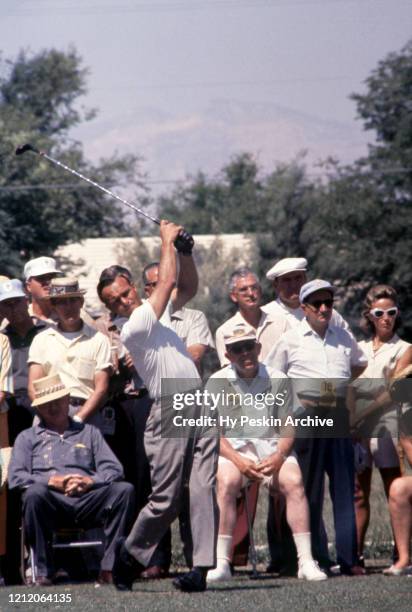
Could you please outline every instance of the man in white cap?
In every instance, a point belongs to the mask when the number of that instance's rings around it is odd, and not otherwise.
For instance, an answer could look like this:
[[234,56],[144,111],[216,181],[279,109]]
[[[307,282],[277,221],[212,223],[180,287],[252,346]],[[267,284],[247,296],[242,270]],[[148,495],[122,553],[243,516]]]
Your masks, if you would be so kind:
[[[273,425],[259,427],[237,424],[235,430],[227,428],[227,433],[220,440],[220,452],[217,478],[218,500],[220,515],[217,548],[217,568],[208,572],[208,583],[231,579],[232,539],[236,521],[236,500],[241,491],[248,483],[258,481],[270,491],[276,490],[285,497],[288,521],[292,530],[299,561],[298,578],[312,581],[319,581],[328,578],[312,558],[308,503],[305,495],[299,465],[292,451],[293,443],[293,428],[280,436]],[[282,418],[284,422],[288,412],[290,392],[285,374],[266,367],[258,361],[260,345],[256,340],[256,333],[248,326],[240,324],[223,338],[230,364],[215,373],[208,381],[208,390],[220,397],[237,396],[236,404],[229,407],[228,411],[225,403],[218,407],[220,418],[231,415],[239,423],[241,415],[245,418]]]
[[[306,259],[301,257],[292,257],[279,260],[266,274],[267,279],[271,281],[276,294],[276,299],[262,306],[262,310],[273,315],[284,315],[287,319],[289,326],[294,327],[304,319],[304,314],[300,306],[299,293],[302,285],[306,283],[308,263]],[[341,315],[335,310],[333,310],[331,323],[338,326],[348,329],[348,325]]]
[[322,513],[325,472],[329,476],[335,523],[337,558],[342,574],[359,575],[365,572],[357,563],[356,531],[354,507],[354,464],[352,443],[349,434],[349,416],[345,402],[347,383],[351,378],[359,376],[367,364],[366,358],[354,339],[346,330],[331,323],[335,289],[328,281],[317,279],[303,285],[300,290],[299,297],[304,318],[297,326],[285,333],[266,358],[265,363],[283,372],[294,380],[294,385],[298,390],[296,400],[309,416],[332,417],[339,430],[334,432],[335,438],[318,437],[328,431],[315,430],[312,436],[298,439],[297,450],[310,508],[311,520],[312,546],[315,556],[322,563],[327,563],[328,555],[322,531]]
[[24,267],[24,276],[26,289],[30,297],[31,302],[29,311],[31,316],[44,320],[50,324],[56,324],[52,314],[52,307],[47,298],[50,292],[50,288],[51,280],[61,274],[57,268],[55,258],[43,256],[28,261]]
[[36,379],[58,372],[70,393],[71,414],[77,421],[86,421],[97,426],[105,433],[109,433],[106,428],[109,413],[103,414],[100,410],[105,403],[112,366],[110,344],[108,337],[86,324],[82,319],[81,311],[84,301],[85,290],[80,290],[77,279],[72,277],[54,278],[50,286],[50,292],[44,300],[50,302],[58,321],[57,327],[49,327],[35,337],[30,348],[28,360],[29,366],[29,395],[33,398],[34,390],[33,383]]
[[279,312],[269,313],[261,307],[262,292],[259,280],[254,272],[249,267],[243,267],[234,271],[230,276],[229,289],[230,300],[238,307],[237,312],[216,330],[216,349],[222,367],[229,363],[224,338],[229,334],[239,325],[245,325],[254,331],[261,346],[260,358],[263,360],[269,351],[279,338],[289,327],[286,316]]
[[127,532],[133,515],[134,495],[132,484],[121,482],[123,472],[120,464],[96,428],[72,420],[69,416],[69,391],[63,384],[57,373],[34,381],[33,405],[41,418],[39,424],[24,431],[17,437],[13,450],[9,470],[9,486],[22,490],[24,523],[27,540],[33,549],[36,568],[36,584],[40,586],[52,585],[53,574],[53,558],[49,543],[54,529],[67,520],[73,520],[74,524],[90,528],[98,524],[103,524],[106,538],[100,577],[100,582],[110,582],[114,558],[114,549],[117,539]]

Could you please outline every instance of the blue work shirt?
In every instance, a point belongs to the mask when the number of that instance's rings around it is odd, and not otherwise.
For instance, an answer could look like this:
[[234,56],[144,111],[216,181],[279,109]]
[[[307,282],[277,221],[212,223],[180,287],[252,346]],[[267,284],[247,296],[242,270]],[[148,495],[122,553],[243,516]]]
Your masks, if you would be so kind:
[[91,477],[94,482],[94,486],[106,484],[123,478],[123,468],[105,441],[99,430],[90,425],[76,422],[69,418],[69,428],[61,435],[54,431],[47,428],[42,421],[37,425],[21,432],[16,439],[13,449],[9,467],[8,480],[10,488],[26,488],[35,483],[46,484],[52,476],[69,474],[73,473]]

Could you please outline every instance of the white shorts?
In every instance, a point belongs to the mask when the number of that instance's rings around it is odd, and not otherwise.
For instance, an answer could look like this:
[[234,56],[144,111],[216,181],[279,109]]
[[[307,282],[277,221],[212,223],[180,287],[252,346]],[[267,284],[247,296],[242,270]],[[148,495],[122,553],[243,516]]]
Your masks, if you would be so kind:
[[[255,451],[253,445],[248,444],[236,451],[242,456],[249,459],[258,464],[261,460]],[[269,490],[272,489],[278,489],[277,476],[271,475],[273,476],[264,476],[261,482],[262,485]],[[295,453],[292,452],[286,459],[284,463],[299,465]],[[242,488],[244,488],[253,481],[246,476],[242,474]],[[232,463],[230,460],[220,455],[218,461],[220,466],[228,463]]]
[[367,453],[365,459],[365,466],[371,469],[374,464],[378,468],[382,469],[385,468],[395,468],[400,466],[399,457],[396,448],[396,440],[390,436],[384,436],[386,437],[372,438],[363,442],[365,446],[369,441],[369,448],[367,448]]

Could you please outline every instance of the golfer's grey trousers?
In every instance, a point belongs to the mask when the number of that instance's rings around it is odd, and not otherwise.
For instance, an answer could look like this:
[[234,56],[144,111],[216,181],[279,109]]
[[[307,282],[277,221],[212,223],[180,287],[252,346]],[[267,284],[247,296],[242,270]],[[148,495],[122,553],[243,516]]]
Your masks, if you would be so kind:
[[181,510],[187,512],[186,526],[182,533],[185,539],[186,557],[192,558],[192,565],[208,568],[214,567],[216,562],[216,546],[219,518],[215,487],[219,443],[217,435],[204,436],[205,431],[201,427],[194,437],[161,437],[161,428],[165,432],[164,419],[162,423],[160,402],[154,402],[145,429],[145,447],[150,466],[152,491],[146,504],[139,514],[126,541],[126,548],[130,554],[147,567],[158,544],[167,529],[176,518]]

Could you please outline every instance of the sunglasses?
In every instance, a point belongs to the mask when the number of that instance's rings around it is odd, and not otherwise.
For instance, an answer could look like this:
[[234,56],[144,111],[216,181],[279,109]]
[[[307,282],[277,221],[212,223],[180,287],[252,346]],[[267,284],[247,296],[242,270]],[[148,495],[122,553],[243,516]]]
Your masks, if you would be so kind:
[[398,313],[398,309],[396,306],[388,309],[384,309],[376,308],[372,309],[369,311],[371,315],[375,318],[379,319],[379,318],[383,317],[384,314],[386,314],[390,317],[395,317]]
[[157,281],[155,282],[147,282],[145,283],[145,287],[151,287],[153,288],[157,286]]
[[248,341],[240,342],[234,344],[227,347],[228,351],[236,355],[238,355],[245,351],[248,352],[252,351],[255,347],[256,345],[255,341],[251,340]]
[[308,305],[312,306],[314,309],[319,310],[319,308],[323,305],[324,305],[329,309],[333,307],[334,301],[334,300],[330,298],[331,299],[323,299],[314,300],[310,302],[308,302]]

